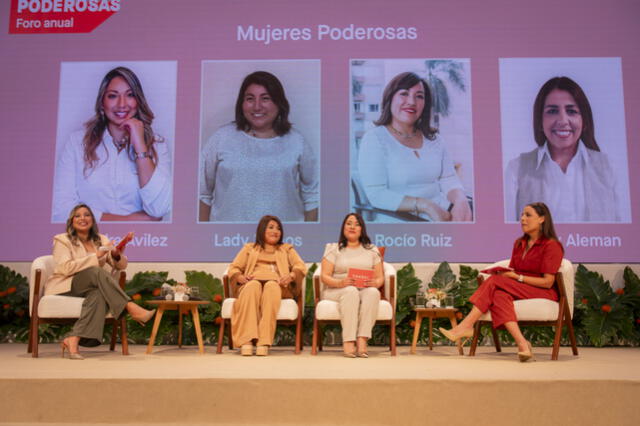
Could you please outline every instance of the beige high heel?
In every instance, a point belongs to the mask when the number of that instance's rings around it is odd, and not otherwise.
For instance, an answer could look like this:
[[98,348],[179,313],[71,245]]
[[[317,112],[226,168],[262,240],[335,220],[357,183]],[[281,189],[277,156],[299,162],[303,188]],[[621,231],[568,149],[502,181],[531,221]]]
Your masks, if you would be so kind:
[[517,353],[519,361],[522,362],[526,362],[530,360],[535,361],[535,358],[532,351],[532,347],[530,343],[530,342],[527,341],[528,350],[526,351],[520,351]]
[[474,330],[472,329],[467,330],[462,333],[458,335],[453,333],[449,330],[439,327],[439,331],[448,339],[453,342],[457,342],[458,340],[463,339],[462,343],[463,347],[464,345],[469,338],[473,337]]
[[70,350],[69,346],[63,341],[61,344],[62,354],[62,358],[64,358],[64,354],[66,349],[69,353],[69,359],[74,360],[82,360],[85,358],[77,352],[73,354]]
[[256,356],[267,356],[269,353],[269,346],[265,345],[261,345],[256,347]]

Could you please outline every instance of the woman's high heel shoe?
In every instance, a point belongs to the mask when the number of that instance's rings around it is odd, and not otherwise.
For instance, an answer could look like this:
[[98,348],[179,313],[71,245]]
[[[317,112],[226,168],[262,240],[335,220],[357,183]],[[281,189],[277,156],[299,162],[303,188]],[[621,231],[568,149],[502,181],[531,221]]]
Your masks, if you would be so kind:
[[61,341],[62,356],[64,359],[64,354],[66,349],[69,353],[69,359],[76,360],[83,360],[84,358],[83,356],[76,352],[77,353],[72,353],[66,343],[63,341],[62,343]]
[[517,353],[519,361],[522,362],[526,362],[530,360],[535,360],[535,358],[532,351],[532,347],[530,343],[531,342],[527,342],[528,350],[526,351],[520,351]]
[[474,330],[473,329],[469,329],[465,331],[458,335],[453,333],[449,330],[440,327],[439,330],[445,337],[451,341],[456,342],[461,339],[464,339],[462,343],[464,345],[469,338],[473,337]]
[[149,311],[148,312],[139,318],[131,317],[142,326],[143,326],[155,315],[156,311],[156,309]]

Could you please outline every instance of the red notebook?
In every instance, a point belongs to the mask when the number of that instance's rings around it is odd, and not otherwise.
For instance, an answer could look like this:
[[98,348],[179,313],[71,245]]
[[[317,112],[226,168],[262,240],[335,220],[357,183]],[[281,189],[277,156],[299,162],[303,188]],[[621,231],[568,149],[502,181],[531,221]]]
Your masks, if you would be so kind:
[[513,269],[499,266],[494,267],[486,269],[479,271],[486,274],[499,274],[503,272],[513,271]]
[[348,268],[348,277],[354,279],[356,287],[362,288],[366,287],[365,282],[373,279],[374,275],[373,270],[362,269],[352,268]]
[[126,236],[122,238],[120,242],[118,243],[116,247],[119,251],[123,252],[126,246],[133,238],[134,234],[133,232],[129,232]]

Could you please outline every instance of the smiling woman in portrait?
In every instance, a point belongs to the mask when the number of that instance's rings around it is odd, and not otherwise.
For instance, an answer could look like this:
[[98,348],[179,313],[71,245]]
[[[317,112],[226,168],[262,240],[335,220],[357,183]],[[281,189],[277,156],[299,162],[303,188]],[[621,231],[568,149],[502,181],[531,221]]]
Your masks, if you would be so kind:
[[59,156],[54,183],[53,208],[53,222],[63,222],[70,208],[81,202],[91,206],[98,221],[156,221],[169,219],[172,196],[171,157],[167,144],[162,138],[154,133],[151,125],[155,116],[147,102],[140,81],[133,71],[124,67],[117,67],[108,72],[101,82],[95,102],[95,115],[85,123],[85,129],[72,134]]
[[505,197],[507,221],[515,221],[519,212],[529,203],[539,200],[547,204],[553,212],[557,222],[571,223],[578,222],[621,222],[621,193],[608,157],[600,148],[595,139],[595,127],[591,106],[585,93],[577,83],[568,77],[555,77],[550,79],[540,88],[533,107],[533,128],[534,138],[538,147],[530,152],[523,153],[509,162],[505,172]]
[[257,71],[246,76],[237,95],[235,110],[235,121],[218,129],[204,145],[201,153],[199,215],[199,221],[234,222],[252,222],[267,214],[273,214],[287,222],[318,221],[319,184],[316,154],[300,132],[294,129],[288,119],[290,107],[282,85],[276,76],[264,71]]
[[377,127],[366,132],[360,145],[358,159],[358,172],[368,199],[374,207],[395,212],[409,213],[415,220],[426,219],[432,221],[472,221],[472,211],[453,163],[442,141],[437,136],[437,130],[431,127],[432,96],[428,84],[415,73],[405,72],[394,77],[387,85],[383,93],[380,118],[374,123]]

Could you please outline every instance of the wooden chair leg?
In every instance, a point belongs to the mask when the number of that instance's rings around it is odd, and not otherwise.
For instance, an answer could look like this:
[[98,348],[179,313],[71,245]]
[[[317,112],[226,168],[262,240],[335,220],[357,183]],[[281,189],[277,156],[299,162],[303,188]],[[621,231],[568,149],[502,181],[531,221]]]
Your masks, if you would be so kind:
[[32,357],[38,357],[39,334],[39,332],[38,320],[36,317],[33,322],[32,331],[31,329],[32,341],[32,346],[31,344],[32,352]]
[[396,340],[396,336],[395,321],[393,318],[389,326],[390,328],[390,345],[391,353],[392,357],[397,355]]
[[324,327],[323,325],[319,323],[318,326],[318,349],[319,351],[323,351],[324,331]]
[[496,350],[496,352],[501,352],[501,345],[499,337],[497,331],[492,327],[494,326],[490,325],[491,329],[492,336]]
[[566,311],[565,309],[565,322],[567,326],[568,334],[572,350],[573,355],[576,356],[578,355],[578,351],[576,339],[573,326],[572,321],[570,314],[567,309]]
[[121,339],[122,353],[124,355],[129,355],[128,344],[128,337],[127,330],[126,319],[124,316],[119,320],[120,322]]
[[480,323],[476,322],[474,326],[474,332],[469,352],[469,356],[475,356],[475,354],[480,335]]
[[318,345],[318,340],[319,336],[318,335],[319,331],[318,322],[316,318],[314,316],[312,335],[312,341],[311,354],[313,355],[317,355]]
[[33,327],[32,322],[33,324],[33,318],[31,318],[29,326],[28,337],[28,346],[27,351],[28,353],[32,353],[32,349],[33,343],[32,338],[33,340]]
[[231,321],[232,320],[228,319],[227,329],[228,341],[228,346],[230,350],[233,350],[233,341],[232,334]]
[[302,319],[300,315],[298,315],[298,318],[296,323],[296,327],[295,348],[295,354],[300,354],[301,350],[302,332]]
[[112,330],[110,342],[110,348],[109,346],[110,351],[114,351],[116,343],[118,331],[118,320],[114,319],[112,323]]
[[216,353],[220,354],[221,352],[222,354],[222,349],[224,337],[225,327],[225,320],[221,318],[218,335],[217,348]]
[[559,351],[562,331],[563,321],[565,314],[564,309],[564,305],[562,302],[559,307],[558,319],[557,319],[555,327],[555,333],[552,351],[551,360],[557,360],[559,355]]

